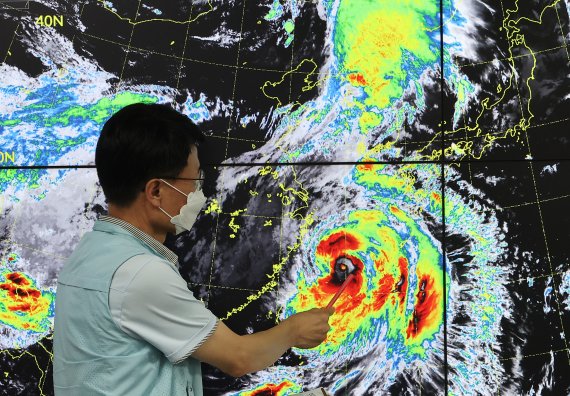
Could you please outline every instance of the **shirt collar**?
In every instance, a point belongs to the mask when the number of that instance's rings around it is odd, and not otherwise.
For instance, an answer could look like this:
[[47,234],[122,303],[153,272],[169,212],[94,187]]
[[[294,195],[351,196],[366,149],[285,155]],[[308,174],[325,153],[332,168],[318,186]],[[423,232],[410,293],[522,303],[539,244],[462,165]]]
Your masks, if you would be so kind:
[[178,267],[178,256],[173,252],[161,243],[151,236],[129,223],[121,219],[114,217],[106,215],[102,215],[99,220],[113,224],[119,226],[127,231],[150,247],[159,254],[170,262],[176,267]]

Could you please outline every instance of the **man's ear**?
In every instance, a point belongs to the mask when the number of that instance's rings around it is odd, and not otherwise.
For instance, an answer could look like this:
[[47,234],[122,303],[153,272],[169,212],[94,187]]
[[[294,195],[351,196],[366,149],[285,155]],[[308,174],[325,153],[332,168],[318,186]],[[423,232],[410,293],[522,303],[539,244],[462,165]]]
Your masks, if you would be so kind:
[[162,194],[160,181],[157,179],[150,179],[146,184],[144,190],[145,197],[147,202],[154,206],[158,208],[160,206]]

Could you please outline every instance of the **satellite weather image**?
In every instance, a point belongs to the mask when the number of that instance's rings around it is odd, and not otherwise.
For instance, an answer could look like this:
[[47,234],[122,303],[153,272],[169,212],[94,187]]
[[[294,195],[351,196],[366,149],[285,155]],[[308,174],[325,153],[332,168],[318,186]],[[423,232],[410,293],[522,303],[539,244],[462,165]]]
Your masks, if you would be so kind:
[[270,328],[295,313],[327,305],[350,273],[350,281],[337,302],[327,340],[315,349],[291,349],[269,368],[235,379],[203,363],[205,395],[283,396],[321,387],[331,395],[570,395],[570,182],[570,2],[566,0],[268,0],[118,1],[96,0],[5,0],[0,2],[0,390],[5,395],[53,395],[52,338],[58,273],[81,237],[108,208],[96,175],[94,152],[102,125],[116,111],[134,102],[169,104],[192,119],[208,137],[198,154],[206,177],[204,189],[208,200],[194,228],[165,242],[179,257],[180,271],[197,298],[236,333],[246,334]]

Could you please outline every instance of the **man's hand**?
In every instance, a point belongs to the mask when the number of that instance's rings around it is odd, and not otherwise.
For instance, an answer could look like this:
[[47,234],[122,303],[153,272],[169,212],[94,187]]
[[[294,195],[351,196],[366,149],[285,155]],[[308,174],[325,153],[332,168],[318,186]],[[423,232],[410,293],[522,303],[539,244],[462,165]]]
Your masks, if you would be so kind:
[[306,349],[316,347],[324,341],[330,328],[328,321],[330,316],[334,313],[334,308],[313,309],[293,315],[285,320],[292,329],[293,343],[294,347]]

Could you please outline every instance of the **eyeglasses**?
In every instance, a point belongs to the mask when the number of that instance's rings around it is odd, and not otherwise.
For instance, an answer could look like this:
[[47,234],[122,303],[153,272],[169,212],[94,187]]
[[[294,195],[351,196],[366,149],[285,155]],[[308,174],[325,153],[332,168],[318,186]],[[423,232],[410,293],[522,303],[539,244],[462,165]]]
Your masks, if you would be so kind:
[[195,185],[196,191],[200,191],[202,189],[203,183],[205,179],[205,174],[203,170],[199,170],[199,177],[197,178],[193,178],[173,177],[156,177],[159,178],[171,180],[180,180],[195,181]]

